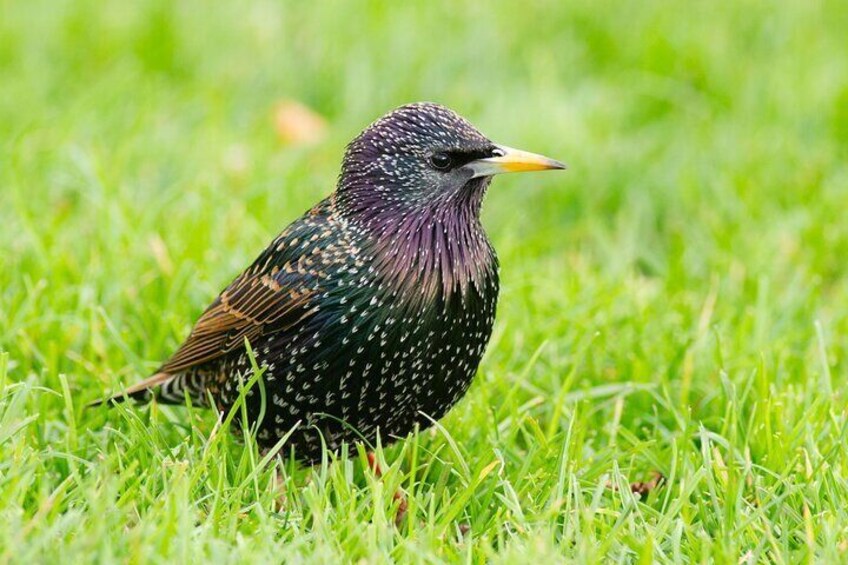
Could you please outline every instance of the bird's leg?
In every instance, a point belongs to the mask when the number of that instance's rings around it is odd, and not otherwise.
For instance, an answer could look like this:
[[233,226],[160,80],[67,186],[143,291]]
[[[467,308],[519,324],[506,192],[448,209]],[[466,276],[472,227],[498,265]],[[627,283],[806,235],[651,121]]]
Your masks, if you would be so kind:
[[368,465],[371,470],[377,478],[381,478],[383,474],[382,470],[378,461],[375,453],[369,450],[366,455],[368,461]]
[[[408,503],[402,489],[397,489],[393,495],[393,500],[399,502],[395,521],[396,526],[400,526],[400,525],[404,518],[408,508]],[[369,450],[366,454],[369,469],[374,473],[375,477],[382,478],[383,472],[375,453]]]

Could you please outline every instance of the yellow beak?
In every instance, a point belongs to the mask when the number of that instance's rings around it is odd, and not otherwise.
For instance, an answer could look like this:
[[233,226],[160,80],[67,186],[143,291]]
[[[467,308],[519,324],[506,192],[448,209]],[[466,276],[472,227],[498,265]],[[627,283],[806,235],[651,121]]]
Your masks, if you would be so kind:
[[495,151],[501,155],[476,160],[465,165],[474,172],[473,178],[511,172],[523,172],[558,169],[566,169],[566,165],[559,161],[537,154],[499,145]]

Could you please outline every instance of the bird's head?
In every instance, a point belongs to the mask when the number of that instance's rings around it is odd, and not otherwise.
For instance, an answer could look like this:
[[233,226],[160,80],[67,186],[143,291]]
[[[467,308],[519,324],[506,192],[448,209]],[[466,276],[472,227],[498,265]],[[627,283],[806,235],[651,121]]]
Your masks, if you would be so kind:
[[477,216],[485,190],[494,174],[565,168],[562,163],[542,156],[514,149],[492,142],[466,120],[448,108],[434,103],[415,103],[400,107],[377,120],[352,141],[347,148],[338,185],[337,196],[345,211],[360,220],[377,221],[439,210],[459,209]]

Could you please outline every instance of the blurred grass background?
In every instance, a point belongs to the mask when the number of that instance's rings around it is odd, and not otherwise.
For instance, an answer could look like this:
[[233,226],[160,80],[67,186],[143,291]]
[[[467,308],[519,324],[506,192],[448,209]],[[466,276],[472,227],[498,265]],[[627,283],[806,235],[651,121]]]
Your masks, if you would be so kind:
[[[0,352],[0,561],[334,559],[501,560],[528,558],[688,561],[843,561],[848,547],[844,395],[848,322],[848,41],[848,11],[841,2],[542,2],[520,7],[511,3],[94,2],[0,0]],[[494,140],[560,158],[571,166],[566,174],[497,178],[487,198],[484,221],[501,258],[503,287],[496,331],[476,384],[438,431],[389,449],[385,456],[412,499],[411,515],[399,530],[391,526],[391,485],[374,484],[350,461],[312,471],[288,467],[281,478],[223,435],[210,438],[214,416],[173,411],[84,412],[82,404],[150,372],[177,345],[203,307],[278,231],[333,188],[345,143],[382,112],[415,100],[435,100],[458,110]],[[274,117],[282,100],[297,100],[327,120],[326,135],[313,144],[284,143]],[[638,501],[625,487],[657,470],[668,478],[666,485]],[[280,479],[289,502],[277,508]]]

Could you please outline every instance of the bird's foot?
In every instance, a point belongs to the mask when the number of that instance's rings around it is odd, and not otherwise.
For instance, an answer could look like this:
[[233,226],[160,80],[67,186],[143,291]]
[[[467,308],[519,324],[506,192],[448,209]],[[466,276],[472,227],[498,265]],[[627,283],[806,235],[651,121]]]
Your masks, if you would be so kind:
[[[408,503],[405,495],[402,489],[397,489],[393,495],[393,500],[398,502],[397,512],[395,516],[395,525],[399,527],[403,520],[408,509]],[[375,477],[382,478],[383,472],[375,453],[370,451],[366,453],[369,469],[374,473]]]

